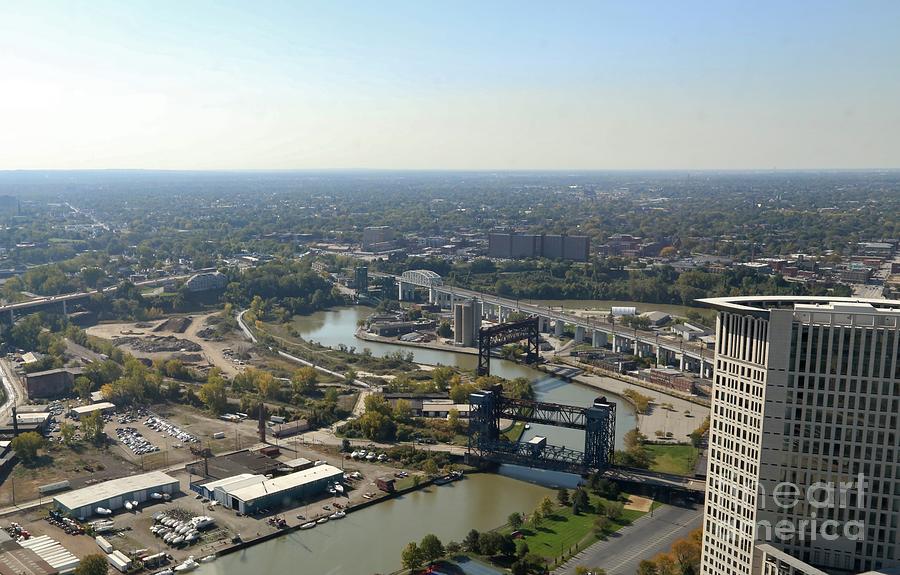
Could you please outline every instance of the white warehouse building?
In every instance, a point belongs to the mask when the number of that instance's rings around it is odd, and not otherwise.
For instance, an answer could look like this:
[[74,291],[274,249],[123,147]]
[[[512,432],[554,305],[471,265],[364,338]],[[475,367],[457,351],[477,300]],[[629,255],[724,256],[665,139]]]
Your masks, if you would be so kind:
[[107,481],[55,496],[53,500],[55,505],[61,512],[82,520],[96,514],[96,509],[100,507],[114,511],[123,508],[126,501],[135,501],[142,503],[150,500],[151,493],[170,494],[178,492],[180,488],[178,480],[160,471],[146,473]]

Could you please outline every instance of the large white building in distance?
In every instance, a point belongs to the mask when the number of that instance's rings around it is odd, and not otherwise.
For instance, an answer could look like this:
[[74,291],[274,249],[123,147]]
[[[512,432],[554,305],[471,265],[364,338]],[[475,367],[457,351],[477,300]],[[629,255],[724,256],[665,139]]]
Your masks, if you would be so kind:
[[718,311],[702,561],[702,575],[844,574],[900,567],[900,301],[807,297],[735,297],[700,300]]

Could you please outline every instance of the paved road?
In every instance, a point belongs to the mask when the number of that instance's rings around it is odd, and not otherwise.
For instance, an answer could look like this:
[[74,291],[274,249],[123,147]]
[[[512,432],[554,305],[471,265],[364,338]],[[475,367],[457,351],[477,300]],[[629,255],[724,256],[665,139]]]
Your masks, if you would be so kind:
[[14,369],[6,359],[0,359],[0,377],[4,390],[4,394],[5,398],[3,403],[0,407],[0,423],[11,422],[11,411],[13,406],[22,405],[26,399],[26,393],[22,386],[19,378]]
[[701,525],[702,515],[702,507],[691,509],[669,506],[665,506],[656,510],[651,518],[649,514],[642,517],[629,526],[625,527],[608,539],[596,543],[553,572],[553,575],[574,575],[577,566],[597,567],[605,569],[608,575],[635,575],[641,560],[648,559],[661,552],[668,551],[674,541],[685,537],[693,530]]

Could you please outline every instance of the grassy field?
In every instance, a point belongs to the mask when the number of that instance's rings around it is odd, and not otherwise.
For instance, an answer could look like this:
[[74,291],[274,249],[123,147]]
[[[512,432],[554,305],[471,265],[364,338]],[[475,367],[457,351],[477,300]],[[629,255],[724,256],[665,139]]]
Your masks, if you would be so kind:
[[[525,536],[525,540],[531,552],[537,553],[552,561],[556,558],[568,553],[577,545],[580,550],[598,540],[598,536],[594,533],[593,528],[597,515],[589,512],[573,515],[571,507],[558,507],[551,516],[543,521],[539,527],[524,526],[520,530]],[[644,513],[632,510],[625,510],[621,518],[617,521],[611,522],[605,533],[606,537],[641,517]],[[602,505],[606,500],[591,494],[590,499],[592,506]],[[506,533],[511,530],[506,527]]]
[[697,458],[697,450],[690,445],[647,445],[646,447],[654,457],[654,462],[651,467],[651,471],[687,476],[693,476]]

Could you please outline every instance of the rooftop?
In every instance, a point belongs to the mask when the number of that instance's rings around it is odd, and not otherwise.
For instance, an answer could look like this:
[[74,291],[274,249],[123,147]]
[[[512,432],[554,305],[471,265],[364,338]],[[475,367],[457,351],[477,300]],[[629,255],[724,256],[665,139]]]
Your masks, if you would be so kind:
[[695,300],[701,304],[718,310],[764,317],[768,317],[769,311],[776,309],[788,309],[800,311],[808,311],[816,309],[820,311],[838,311],[845,313],[871,314],[876,313],[900,313],[900,301],[896,300],[845,297],[811,296],[735,296],[733,297],[703,298]]
[[150,489],[173,483],[178,483],[178,480],[160,471],[146,473],[107,481],[55,496],[54,501],[70,510],[100,503],[117,496],[145,489]]
[[342,470],[330,465],[321,465],[272,479],[233,491],[230,495],[246,502],[268,495],[280,492],[315,481],[343,475]]

